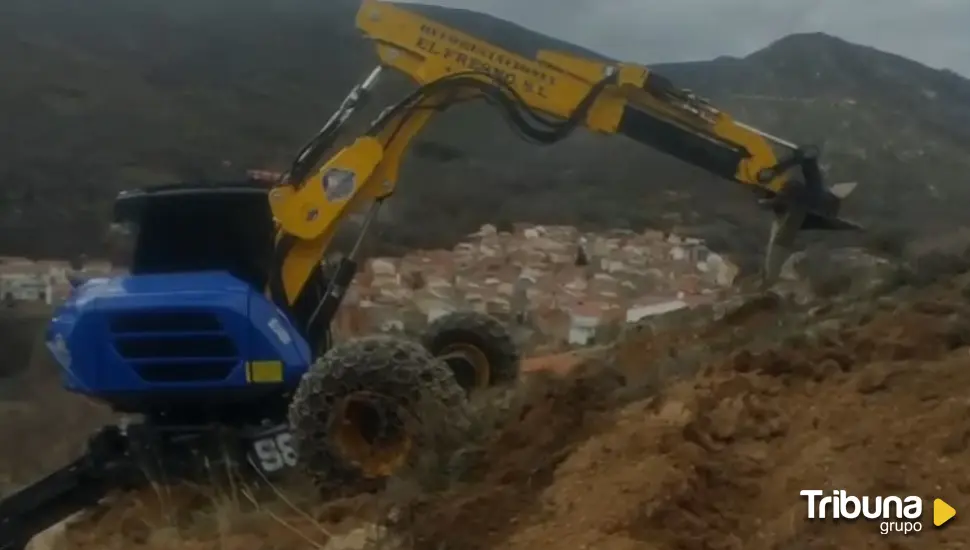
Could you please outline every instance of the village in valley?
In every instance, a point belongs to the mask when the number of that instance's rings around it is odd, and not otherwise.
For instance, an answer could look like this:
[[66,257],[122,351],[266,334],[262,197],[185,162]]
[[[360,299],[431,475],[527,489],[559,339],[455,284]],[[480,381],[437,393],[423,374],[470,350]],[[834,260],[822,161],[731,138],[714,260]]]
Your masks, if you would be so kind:
[[106,277],[125,273],[125,269],[115,267],[110,262],[102,260],[86,261],[79,264],[64,260],[34,260],[18,257],[0,257],[0,297],[5,307],[15,307],[33,304],[56,305],[67,298],[71,290],[70,277],[75,274],[83,278]]
[[[535,346],[558,349],[594,344],[625,323],[695,305],[719,301],[733,284],[739,270],[729,260],[707,249],[700,240],[650,230],[642,232],[619,230],[603,233],[583,233],[573,227],[520,225],[503,232],[488,224],[451,250],[416,250],[400,258],[382,257],[366,259],[343,303],[334,327],[338,338],[373,332],[416,332],[444,313],[461,309],[484,311],[518,328]],[[19,307],[27,303],[54,305],[65,299],[71,291],[70,277],[101,277],[124,273],[124,269],[101,260],[73,264],[66,261],[33,261],[21,258],[0,258],[0,293],[6,307]]]

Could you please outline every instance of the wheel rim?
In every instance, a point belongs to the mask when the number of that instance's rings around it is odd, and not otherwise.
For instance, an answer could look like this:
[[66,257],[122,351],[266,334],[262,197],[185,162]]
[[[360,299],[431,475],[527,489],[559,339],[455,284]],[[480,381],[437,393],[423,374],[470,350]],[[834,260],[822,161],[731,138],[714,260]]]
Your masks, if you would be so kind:
[[343,457],[358,468],[365,477],[376,478],[389,476],[402,467],[406,462],[412,446],[412,441],[406,430],[403,412],[386,397],[367,392],[358,392],[343,398],[337,407],[330,426],[330,437]]
[[451,370],[460,386],[468,391],[478,388],[489,387],[491,377],[490,364],[486,355],[477,347],[470,344],[458,343],[446,346],[439,352],[438,358],[445,362]]

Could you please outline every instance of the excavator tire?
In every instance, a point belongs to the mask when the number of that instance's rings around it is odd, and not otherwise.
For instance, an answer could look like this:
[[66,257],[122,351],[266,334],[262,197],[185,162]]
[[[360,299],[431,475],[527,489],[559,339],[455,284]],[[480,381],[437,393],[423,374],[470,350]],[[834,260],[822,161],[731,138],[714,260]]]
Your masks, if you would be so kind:
[[513,383],[518,380],[520,372],[520,354],[511,335],[504,325],[492,316],[474,311],[461,311],[443,315],[432,322],[422,338],[424,347],[448,365],[459,384],[468,393],[480,389]]
[[323,491],[379,488],[387,478],[415,465],[430,453],[442,453],[461,445],[469,427],[471,417],[466,396],[447,366],[416,342],[384,335],[374,335],[338,344],[312,365],[299,384],[289,409],[289,419],[302,468]]

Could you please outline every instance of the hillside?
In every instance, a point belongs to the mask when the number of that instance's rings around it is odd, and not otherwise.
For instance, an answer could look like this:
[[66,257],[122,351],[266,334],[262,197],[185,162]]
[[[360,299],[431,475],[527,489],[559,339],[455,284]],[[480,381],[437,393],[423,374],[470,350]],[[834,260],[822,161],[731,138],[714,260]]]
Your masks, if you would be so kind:
[[[148,0],[134,4],[117,0],[6,0],[0,14],[0,74],[6,75],[0,91],[0,143],[5,153],[0,159],[0,254],[57,255],[100,252],[110,199],[118,189],[173,180],[239,177],[247,167],[281,167],[302,141],[316,130],[354,82],[375,63],[370,47],[358,38],[352,24],[357,3],[349,0],[311,1]],[[970,82],[955,75],[824,35],[793,35],[745,58],[658,66],[669,77],[710,97],[742,119],[794,140],[823,141],[831,179],[863,182],[847,213],[871,224],[930,232],[963,224],[962,206],[970,197],[970,158],[967,154]],[[766,219],[743,191],[623,139],[581,135],[544,150],[517,141],[500,120],[475,107],[443,114],[426,138],[455,148],[463,157],[447,163],[425,158],[412,158],[390,212],[384,241],[405,246],[445,246],[484,222],[523,220],[601,226],[671,226],[709,238],[715,248],[735,253],[748,252],[762,245]],[[540,47],[576,48],[472,11],[426,8],[436,18],[525,53]],[[397,82],[381,99],[392,98],[404,88]]]
[[[483,434],[447,462],[449,468],[419,469],[392,480],[384,491],[322,502],[302,485],[280,484],[281,498],[257,499],[255,490],[184,487],[119,494],[34,549],[228,550],[263,549],[513,550],[594,548],[608,550],[755,550],[865,548],[882,550],[964,548],[969,528],[960,516],[970,505],[970,487],[964,474],[970,454],[965,389],[970,380],[966,360],[970,338],[970,256],[950,256],[950,266],[900,272],[862,292],[801,304],[772,295],[734,301],[722,309],[696,308],[646,321],[563,377],[537,372],[527,373],[516,391],[489,402],[478,419]],[[886,520],[807,520],[802,490],[844,490],[852,496],[918,496],[923,502],[919,533],[889,532],[903,525],[887,512]],[[931,525],[933,498],[942,498],[957,510],[956,520],[938,529]]]

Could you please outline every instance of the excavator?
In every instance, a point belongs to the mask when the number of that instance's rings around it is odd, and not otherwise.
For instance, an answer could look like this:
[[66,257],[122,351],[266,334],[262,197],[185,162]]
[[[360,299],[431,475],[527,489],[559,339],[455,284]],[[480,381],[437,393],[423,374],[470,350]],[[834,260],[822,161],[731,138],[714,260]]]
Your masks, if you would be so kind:
[[[334,343],[329,327],[355,276],[364,237],[382,203],[396,192],[400,165],[412,141],[435,115],[459,104],[482,100],[498,110],[522,138],[542,144],[559,142],[580,126],[597,134],[619,134],[741,185],[775,216],[764,263],[764,281],[772,283],[799,229],[847,230],[860,227],[839,217],[840,204],[853,185],[825,187],[816,149],[798,146],[739,122],[698,96],[641,65],[587,59],[555,51],[539,51],[533,60],[434,21],[400,5],[377,0],[362,0],[356,26],[374,44],[380,63],[353,90],[273,185],[250,181],[219,184],[177,184],[122,192],[115,202],[115,222],[132,230],[134,246],[128,275],[77,281],[68,300],[57,309],[44,335],[47,348],[59,367],[65,389],[108,405],[125,419],[92,435],[82,457],[0,500],[0,550],[20,550],[36,534],[116,492],[159,482],[212,481],[217,471],[271,482],[282,474],[303,472],[324,492],[372,489],[431,455],[444,457],[461,445],[472,421],[471,398],[485,388],[512,384],[518,379],[520,354],[502,322],[484,313],[457,311],[432,319],[419,341],[381,333]],[[336,150],[335,143],[387,70],[399,71],[414,80],[414,90],[384,110],[351,144]],[[363,212],[355,245],[335,264],[324,262],[340,221]]]

